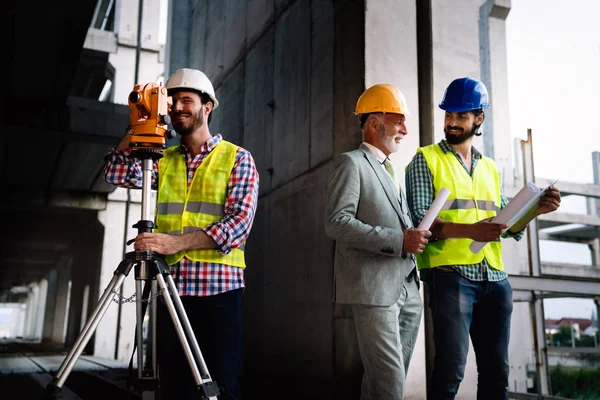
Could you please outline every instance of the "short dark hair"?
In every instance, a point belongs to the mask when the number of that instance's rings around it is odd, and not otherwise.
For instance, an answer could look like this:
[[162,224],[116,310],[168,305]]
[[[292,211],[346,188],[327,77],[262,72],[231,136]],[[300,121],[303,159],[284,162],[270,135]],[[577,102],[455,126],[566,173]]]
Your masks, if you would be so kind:
[[168,90],[168,95],[171,96],[178,93],[186,91],[190,92],[194,92],[197,93],[200,98],[201,102],[202,106],[203,105],[209,102],[213,103],[213,109],[210,113],[207,120],[207,125],[210,125],[214,108],[214,103],[210,96],[207,94],[203,92],[194,89],[184,88],[174,88],[176,89],[172,89]]
[[484,113],[483,109],[476,109],[469,111],[472,112],[474,115],[476,117]]

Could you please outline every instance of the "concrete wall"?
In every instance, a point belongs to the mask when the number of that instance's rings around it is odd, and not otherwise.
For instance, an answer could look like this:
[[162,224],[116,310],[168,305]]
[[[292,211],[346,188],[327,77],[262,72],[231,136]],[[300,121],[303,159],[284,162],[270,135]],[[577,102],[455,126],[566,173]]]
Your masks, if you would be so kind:
[[[364,89],[364,36],[362,32],[364,9],[362,2],[329,1],[206,1],[187,8],[181,4],[172,4],[170,20],[191,28],[191,35],[178,44],[175,39],[185,36],[179,27],[174,25],[170,35],[169,71],[184,67],[200,68],[212,79],[221,105],[214,114],[210,130],[252,151],[260,176],[260,200],[253,231],[248,241],[245,302],[245,353],[246,371],[295,376],[331,381],[336,367],[347,353],[347,346],[340,346],[338,364],[334,362],[338,345],[353,340],[351,326],[343,315],[335,315],[332,300],[332,272],[333,242],[325,236],[323,225],[328,162],[335,153],[355,148],[362,140],[352,111],[357,98]],[[348,361],[349,368],[356,368],[356,357]]]
[[[201,69],[213,80],[221,106],[214,113],[211,130],[252,151],[261,179],[259,206],[252,234],[248,240],[245,303],[245,352],[246,370],[334,381],[333,390],[338,397],[356,398],[362,372],[351,315],[346,307],[331,304],[333,243],[325,237],[323,229],[324,198],[329,162],[334,155],[357,147],[362,140],[353,110],[359,94],[370,85],[386,82],[394,84],[406,95],[412,115],[407,119],[409,133],[393,160],[403,185],[403,170],[418,147],[443,138],[443,112],[436,107],[452,79],[463,76],[489,79],[494,89],[491,100],[499,105],[489,117],[490,132],[505,130],[507,121],[504,25],[502,13],[490,15],[494,6],[510,9],[510,1],[465,0],[458,5],[452,0],[430,0],[431,16],[417,22],[418,14],[422,16],[425,2],[398,4],[392,0],[342,1],[223,1],[211,0],[197,3],[171,2],[167,62],[169,73],[184,66]],[[409,374],[407,399],[425,398],[425,336],[422,328]],[[477,138],[474,145],[482,151],[491,148],[512,185],[512,163],[508,134]],[[474,359],[471,355],[459,398],[475,398],[476,376]],[[429,57],[419,57],[417,32],[423,32],[421,23],[430,24],[431,47]],[[419,129],[421,112],[434,118],[427,142]],[[419,71],[431,70],[430,84],[419,88]],[[420,92],[433,101],[419,109]],[[516,256],[506,255],[507,264],[520,266]],[[495,65],[481,72],[490,59]],[[514,313],[525,319],[528,310]],[[520,383],[524,375],[514,372]]]

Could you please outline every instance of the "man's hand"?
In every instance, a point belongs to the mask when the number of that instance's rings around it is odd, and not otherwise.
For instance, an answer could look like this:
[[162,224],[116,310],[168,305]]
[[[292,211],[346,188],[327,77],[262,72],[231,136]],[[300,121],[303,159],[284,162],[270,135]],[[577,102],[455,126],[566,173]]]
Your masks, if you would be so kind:
[[478,242],[488,242],[495,241],[499,240],[500,236],[505,232],[509,225],[504,224],[494,223],[490,222],[492,218],[488,218],[480,221],[474,224],[470,225],[470,232],[468,237]]
[[536,212],[537,215],[545,214],[556,211],[559,208],[561,200],[560,191],[552,185],[545,191],[544,195],[540,198],[539,202],[539,206]]
[[431,232],[428,230],[420,230],[412,228],[404,231],[403,245],[402,249],[404,253],[418,254],[422,253],[425,246],[428,242],[428,237],[431,236]]
[[178,236],[170,235],[162,233],[141,233],[135,238],[134,249],[144,251],[153,251],[163,255],[169,255],[174,254],[181,250],[180,247],[180,241]]

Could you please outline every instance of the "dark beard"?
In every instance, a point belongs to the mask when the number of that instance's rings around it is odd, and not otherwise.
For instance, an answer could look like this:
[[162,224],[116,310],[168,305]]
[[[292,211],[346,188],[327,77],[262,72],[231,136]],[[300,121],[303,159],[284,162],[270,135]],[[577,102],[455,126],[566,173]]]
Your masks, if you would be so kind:
[[[176,128],[174,125],[174,127],[177,133],[181,136],[187,136],[191,134],[198,128],[202,127],[204,123],[204,120],[202,110],[201,110],[194,116],[193,117],[193,121],[191,125],[187,127]],[[179,115],[178,113],[175,117]]]
[[[458,136],[448,134],[448,126],[444,127],[445,138],[448,143],[453,145],[457,145],[462,143],[474,136],[478,132],[480,125],[476,125],[474,124],[472,128],[468,131],[464,131]],[[455,128],[462,129],[457,127],[452,127]]]

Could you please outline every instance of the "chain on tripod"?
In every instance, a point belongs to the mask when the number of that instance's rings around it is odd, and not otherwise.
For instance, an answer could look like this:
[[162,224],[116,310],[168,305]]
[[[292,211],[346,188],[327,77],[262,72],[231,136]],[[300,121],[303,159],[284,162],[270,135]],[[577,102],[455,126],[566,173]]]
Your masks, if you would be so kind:
[[112,300],[117,304],[134,303],[147,303],[151,301],[156,298],[158,298],[166,292],[172,295],[170,291],[164,289],[160,289],[157,293],[146,298],[137,299],[137,293],[133,293],[131,296],[127,297],[120,294],[120,293],[113,289],[112,292],[115,295]]

